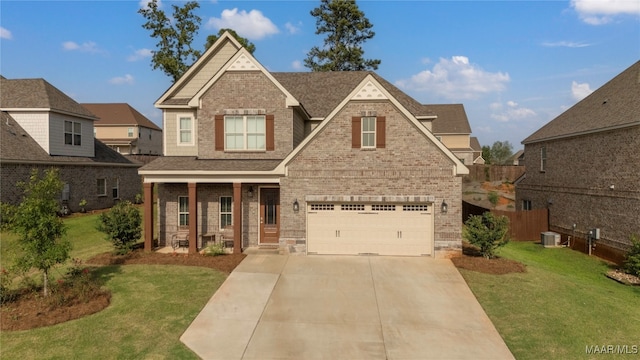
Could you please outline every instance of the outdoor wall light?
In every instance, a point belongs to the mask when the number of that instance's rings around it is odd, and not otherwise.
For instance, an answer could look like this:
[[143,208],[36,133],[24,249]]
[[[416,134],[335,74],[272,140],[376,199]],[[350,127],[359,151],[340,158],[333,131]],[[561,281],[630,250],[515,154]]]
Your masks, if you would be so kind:
[[253,191],[254,191],[252,186],[249,186],[248,193],[249,197],[253,197]]
[[293,210],[294,212],[298,212],[299,210],[299,203],[297,199],[295,199],[293,203]]
[[447,213],[448,209],[448,205],[445,201],[444,198],[441,204],[441,212],[443,213]]

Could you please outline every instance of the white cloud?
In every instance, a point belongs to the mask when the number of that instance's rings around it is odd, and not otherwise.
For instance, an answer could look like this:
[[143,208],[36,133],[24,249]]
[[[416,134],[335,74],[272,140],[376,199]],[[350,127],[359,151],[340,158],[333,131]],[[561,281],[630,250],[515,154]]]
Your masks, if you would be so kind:
[[109,83],[116,85],[128,84],[130,85],[134,83],[134,79],[132,75],[128,74],[125,75],[121,77],[115,77],[109,80]]
[[593,25],[601,25],[611,22],[616,15],[640,15],[640,1],[636,0],[571,0],[571,5],[576,11],[581,19],[586,23]]
[[301,61],[297,60],[296,60],[292,62],[291,67],[295,70],[301,70],[305,67],[304,66]]
[[546,42],[542,43],[542,46],[549,47],[562,47],[577,48],[588,47],[592,45],[588,43],[579,42],[563,41],[558,41],[556,42]]
[[265,37],[279,32],[278,28],[272,23],[270,19],[266,17],[258,10],[252,10],[248,12],[244,10],[239,11],[235,8],[233,9],[226,9],[222,11],[220,18],[212,17],[207,23],[207,27],[219,29],[228,28],[235,30],[238,34],[251,40],[259,40]]
[[96,43],[91,41],[80,44],[72,41],[67,41],[62,44],[64,50],[71,51],[76,51],[92,53],[99,53],[104,51],[98,48]]
[[152,50],[144,48],[136,50],[135,51],[132,55],[131,55],[127,57],[127,61],[131,62],[141,60],[145,58],[151,57],[153,54]]
[[285,27],[290,34],[295,34],[299,32],[302,25],[302,23],[300,22],[296,25],[293,24],[289,22],[287,22],[286,24],[285,22]]
[[517,102],[513,101],[508,101],[504,104],[499,102],[493,103],[489,106],[492,111],[491,118],[501,122],[508,122],[514,120],[519,120],[534,116],[536,115],[536,112],[531,109],[520,106]]
[[572,81],[572,84],[571,89],[572,95],[575,100],[579,101],[583,99],[593,92],[588,83],[579,83],[575,81]]
[[454,56],[450,59],[440,58],[439,62],[435,64],[431,70],[426,70],[414,75],[409,79],[400,80],[395,83],[401,88],[418,91],[433,93],[452,100],[469,99],[475,99],[485,94],[503,91],[510,80],[509,74],[500,72],[494,73],[488,72],[484,70],[478,65],[470,63],[468,58],[464,56]]
[[3,27],[0,27],[0,38],[5,39],[12,39],[12,32],[7,29]]

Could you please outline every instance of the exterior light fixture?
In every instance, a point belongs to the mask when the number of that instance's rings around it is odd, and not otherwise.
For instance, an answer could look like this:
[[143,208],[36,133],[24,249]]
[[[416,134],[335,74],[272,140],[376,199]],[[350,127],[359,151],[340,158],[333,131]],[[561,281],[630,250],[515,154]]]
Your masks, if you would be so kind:
[[299,210],[299,203],[297,199],[295,199],[293,203],[293,210],[294,212],[298,212]]
[[447,213],[448,209],[448,205],[445,201],[444,198],[441,204],[441,212],[443,213]]
[[253,186],[249,186],[248,193],[249,197],[253,197]]

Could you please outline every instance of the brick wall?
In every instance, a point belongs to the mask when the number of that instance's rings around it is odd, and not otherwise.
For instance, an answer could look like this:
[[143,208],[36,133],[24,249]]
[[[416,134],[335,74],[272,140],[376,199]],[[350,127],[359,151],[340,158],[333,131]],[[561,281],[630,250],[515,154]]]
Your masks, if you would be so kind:
[[[523,200],[531,200],[533,208],[549,207],[549,230],[584,238],[590,228],[601,228],[600,245],[626,251],[630,245],[629,237],[633,233],[640,234],[640,163],[640,126],[621,130],[597,133],[572,138],[525,145],[526,178],[516,185],[516,207],[521,210]],[[540,171],[541,146],[546,146],[547,159],[545,172]],[[576,223],[575,233],[571,226]]]

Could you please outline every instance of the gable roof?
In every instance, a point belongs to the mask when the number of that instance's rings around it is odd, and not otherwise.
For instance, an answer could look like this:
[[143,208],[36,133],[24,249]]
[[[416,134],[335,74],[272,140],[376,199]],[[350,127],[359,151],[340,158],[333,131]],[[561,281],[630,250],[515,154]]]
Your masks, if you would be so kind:
[[432,104],[423,106],[433,111],[438,117],[432,121],[432,132],[435,134],[471,134],[471,129],[469,123],[463,104]]
[[474,152],[482,152],[482,148],[477,137],[470,137],[470,144],[471,150],[472,148]]
[[32,110],[49,111],[72,115],[92,120],[96,120],[95,115],[55,87],[42,78],[32,79],[8,79],[2,78],[0,81],[0,87],[2,90],[0,96],[0,108],[3,110],[20,111],[25,110]]
[[161,131],[161,129],[138,111],[126,103],[83,103],[82,105],[99,118],[99,120],[94,123],[94,126],[115,125],[135,125]]
[[640,125],[640,61],[638,61],[585,98],[567,110],[522,141],[525,144],[608,130],[630,126]]
[[2,162],[19,163],[32,163],[76,165],[101,164],[115,164],[123,166],[132,166],[139,167],[141,164],[134,163],[96,139],[94,139],[94,143],[95,157],[57,156],[49,155],[11,116],[8,112],[2,111],[0,114],[0,136],[2,140],[0,143],[0,158]]

